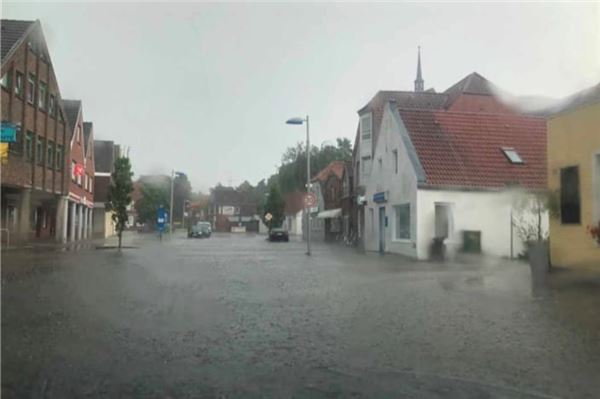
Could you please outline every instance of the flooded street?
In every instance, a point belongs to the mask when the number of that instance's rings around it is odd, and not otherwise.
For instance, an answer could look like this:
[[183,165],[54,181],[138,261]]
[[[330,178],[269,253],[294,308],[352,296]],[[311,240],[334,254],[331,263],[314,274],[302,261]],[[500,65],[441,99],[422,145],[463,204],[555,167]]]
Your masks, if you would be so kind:
[[546,397],[593,398],[600,390],[600,278],[586,277],[584,285],[572,272],[554,272],[546,290],[532,290],[528,266],[524,263],[473,259],[464,265],[419,263],[395,256],[364,255],[348,248],[315,245],[313,257],[306,257],[303,242],[270,243],[258,235],[215,234],[209,239],[187,239],[182,236],[159,243],[153,235],[128,236],[127,244],[135,247],[121,252],[84,248],[77,252],[45,250],[3,252],[2,264],[2,397],[282,397]]

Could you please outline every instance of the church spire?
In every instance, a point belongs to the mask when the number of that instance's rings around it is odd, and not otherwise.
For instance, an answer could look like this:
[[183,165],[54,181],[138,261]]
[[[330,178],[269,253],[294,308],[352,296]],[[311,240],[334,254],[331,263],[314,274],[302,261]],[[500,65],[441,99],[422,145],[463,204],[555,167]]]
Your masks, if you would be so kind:
[[414,82],[414,91],[416,92],[420,92],[424,91],[424,81],[422,78],[421,64],[420,51],[420,46],[418,46],[418,57],[417,74],[416,78]]

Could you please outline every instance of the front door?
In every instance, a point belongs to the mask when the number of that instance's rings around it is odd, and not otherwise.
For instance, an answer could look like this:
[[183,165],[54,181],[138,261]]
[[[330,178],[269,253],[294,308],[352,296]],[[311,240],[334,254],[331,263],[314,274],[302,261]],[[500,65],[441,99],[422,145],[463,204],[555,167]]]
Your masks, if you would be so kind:
[[385,250],[385,217],[385,207],[380,207],[379,210],[379,252],[384,254]]

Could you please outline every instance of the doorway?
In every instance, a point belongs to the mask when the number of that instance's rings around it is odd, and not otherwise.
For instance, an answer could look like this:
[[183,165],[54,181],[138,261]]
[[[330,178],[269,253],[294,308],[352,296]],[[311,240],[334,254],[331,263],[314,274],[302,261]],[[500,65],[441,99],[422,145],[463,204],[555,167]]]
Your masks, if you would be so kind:
[[385,211],[385,207],[380,207],[379,210],[379,251],[382,255],[385,251],[385,228],[386,220]]

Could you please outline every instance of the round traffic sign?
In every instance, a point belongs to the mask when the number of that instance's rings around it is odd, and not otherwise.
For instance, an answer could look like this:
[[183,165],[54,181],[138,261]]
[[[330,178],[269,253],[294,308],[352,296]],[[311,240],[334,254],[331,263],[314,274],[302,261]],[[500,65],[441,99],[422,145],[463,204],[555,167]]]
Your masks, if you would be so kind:
[[304,198],[305,206],[311,208],[316,206],[317,202],[317,198],[315,194],[313,193],[307,193]]

